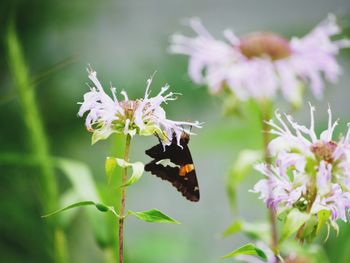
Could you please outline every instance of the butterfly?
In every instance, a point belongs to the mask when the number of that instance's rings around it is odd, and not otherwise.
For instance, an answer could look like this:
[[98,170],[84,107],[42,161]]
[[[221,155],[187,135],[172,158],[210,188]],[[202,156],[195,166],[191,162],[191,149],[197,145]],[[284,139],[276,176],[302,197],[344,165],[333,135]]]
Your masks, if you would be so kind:
[[145,169],[160,178],[168,181],[187,199],[194,202],[199,201],[200,196],[198,183],[195,169],[191,155],[188,147],[189,139],[189,134],[183,132],[180,139],[180,144],[182,148],[177,144],[177,140],[175,132],[172,136],[172,140],[170,145],[164,147],[159,138],[159,143],[144,152],[154,160],[145,165]]

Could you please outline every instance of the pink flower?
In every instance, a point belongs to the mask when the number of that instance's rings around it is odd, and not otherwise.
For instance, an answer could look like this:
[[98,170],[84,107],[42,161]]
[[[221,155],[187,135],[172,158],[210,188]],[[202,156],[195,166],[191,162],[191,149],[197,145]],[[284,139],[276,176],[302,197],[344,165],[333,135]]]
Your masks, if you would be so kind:
[[[266,179],[262,179],[254,186],[253,191],[260,194],[260,198],[269,206],[278,211],[282,209],[295,207],[303,212],[305,211],[315,215],[322,210],[327,210],[331,212],[331,220],[335,221],[339,219],[347,221],[346,215],[350,207],[350,129],[348,129],[347,134],[336,141],[333,138],[334,130],[338,123],[337,121],[333,122],[332,117],[331,110],[328,109],[329,116],[327,129],[317,136],[314,126],[314,113],[315,109],[310,104],[311,120],[310,127],[303,126],[294,121],[291,116],[284,114],[284,119],[277,111],[275,115],[278,121],[278,125],[272,119],[268,123],[272,128],[270,132],[278,136],[269,143],[269,151],[274,161],[269,167],[264,164],[257,165],[256,169],[266,176]],[[269,189],[272,189],[272,193],[269,193]]]
[[305,176],[299,173],[295,173],[292,179],[283,172],[281,174],[278,166],[271,166],[269,167],[265,164],[259,164],[255,166],[255,169],[263,174],[268,178],[262,179],[257,183],[255,185],[251,191],[255,193],[260,193],[260,198],[265,202],[267,206],[272,208],[277,211],[280,206],[282,206],[286,208],[290,208],[300,199],[302,195],[306,193]]
[[324,87],[323,74],[327,81],[336,82],[341,70],[335,57],[341,48],[350,46],[350,41],[346,40],[331,41],[331,37],[340,31],[333,15],[329,15],[327,19],[321,23],[307,35],[301,38],[294,37],[289,41],[273,33],[267,32],[258,32],[242,37],[238,37],[232,32],[227,29],[224,33],[226,41],[215,39],[202,25],[198,19],[190,19],[190,25],[197,35],[193,37],[187,37],[178,33],[172,36],[170,49],[171,53],[183,54],[189,56],[189,64],[188,71],[191,78],[195,83],[208,85],[210,92],[216,94],[226,86],[241,100],[252,98],[259,100],[275,98],[277,91],[281,91],[286,100],[295,104],[300,104],[303,85],[309,85],[315,97],[322,98]]

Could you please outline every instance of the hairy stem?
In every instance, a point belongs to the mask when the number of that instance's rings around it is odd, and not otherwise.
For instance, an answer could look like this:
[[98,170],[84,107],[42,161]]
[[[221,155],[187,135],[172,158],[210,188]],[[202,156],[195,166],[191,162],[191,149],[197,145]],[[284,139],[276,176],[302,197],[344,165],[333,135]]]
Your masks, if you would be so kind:
[[[43,213],[48,213],[57,209],[58,195],[56,180],[54,171],[49,153],[47,140],[42,123],[36,101],[33,84],[31,82],[19,38],[15,29],[15,25],[12,19],[8,26],[5,38],[5,46],[9,68],[11,73],[18,93],[22,111],[22,116],[27,128],[31,153],[37,158],[40,171],[38,178],[40,187],[40,199],[43,210]],[[65,238],[61,229],[57,227],[56,221],[52,219],[48,221],[50,229],[54,242],[54,248],[55,262],[66,262]]]
[[[269,126],[266,121],[269,121],[271,117],[270,109],[271,109],[270,105],[267,101],[262,108],[261,113],[262,125],[263,131],[263,140],[264,156],[264,160],[267,165],[268,169],[270,168],[271,162],[268,146],[270,140],[269,131]],[[277,255],[278,255],[278,240],[277,233],[276,218],[276,214],[273,208],[269,206],[269,217],[271,232],[271,247],[276,256],[276,262],[279,262]],[[269,185],[269,194],[271,197],[272,193],[272,188],[270,184]]]
[[[120,217],[119,222],[119,263],[123,263],[124,262],[123,253],[123,239],[124,221],[125,201],[125,197],[126,189],[125,185],[127,177],[127,167],[123,168],[121,194]],[[128,134],[126,137],[125,149],[124,158],[125,161],[128,161],[129,157],[130,144],[131,140],[131,136]]]

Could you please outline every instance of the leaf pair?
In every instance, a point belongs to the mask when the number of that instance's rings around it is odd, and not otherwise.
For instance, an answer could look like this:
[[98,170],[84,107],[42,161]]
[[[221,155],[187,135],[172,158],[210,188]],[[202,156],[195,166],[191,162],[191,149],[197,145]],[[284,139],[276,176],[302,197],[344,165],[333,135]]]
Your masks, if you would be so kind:
[[[131,215],[135,216],[137,218],[146,222],[165,223],[181,224],[178,221],[166,215],[160,211],[156,209],[152,209],[147,211],[135,212],[129,210],[126,216]],[[84,206],[94,206],[101,212],[111,212],[115,217],[119,219],[120,215],[116,213],[114,207],[105,205],[105,204],[98,203],[91,201],[81,201],[83,202],[78,202],[67,206],[63,208],[46,215],[42,216],[44,218],[58,214],[67,210]]]
[[[122,159],[117,158],[107,157],[105,164],[105,169],[108,180],[109,182],[117,165],[124,168],[132,167],[132,174],[123,187],[129,186],[135,183],[140,179],[143,174],[144,170],[144,165],[140,162],[130,163]],[[132,215],[141,220],[148,222],[166,223],[170,223],[179,224],[179,222],[166,215],[160,211],[156,209],[152,209],[146,211],[136,212],[129,210],[125,217]],[[62,212],[67,210],[84,206],[94,206],[101,212],[111,212],[115,217],[119,219],[120,215],[116,212],[113,206],[108,206],[104,204],[91,201],[81,201],[69,205],[63,208],[53,212],[47,215],[43,216],[44,218],[50,216],[55,215]],[[79,176],[79,173],[74,173],[74,171],[78,171],[80,169],[74,169],[76,167],[70,163],[68,163],[61,161],[61,165],[68,175],[69,173],[73,183],[73,184],[79,182],[75,179]],[[79,187],[79,189],[83,189],[83,187]]]

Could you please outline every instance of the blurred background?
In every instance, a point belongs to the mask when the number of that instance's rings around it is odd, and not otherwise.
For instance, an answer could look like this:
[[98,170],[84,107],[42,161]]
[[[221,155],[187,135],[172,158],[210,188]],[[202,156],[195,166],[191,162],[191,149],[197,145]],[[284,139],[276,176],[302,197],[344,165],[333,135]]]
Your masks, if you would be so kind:
[[[105,156],[121,154],[123,146],[117,137],[91,146],[91,135],[85,130],[84,121],[76,116],[84,93],[88,90],[86,66],[90,63],[97,72],[100,81],[107,87],[111,81],[119,91],[125,89],[132,98],[143,97],[147,78],[157,71],[152,86],[153,94],[157,93],[163,84],[169,83],[172,90],[183,94],[178,101],[166,105],[168,118],[178,120],[198,120],[205,123],[203,129],[195,130],[198,136],[192,136],[190,146],[197,172],[201,194],[200,203],[189,203],[169,184],[149,174],[145,174],[139,183],[128,189],[126,207],[137,211],[157,208],[183,223],[178,225],[149,224],[132,219],[126,221],[125,240],[127,263],[185,263],[189,262],[212,263],[221,261],[221,256],[243,244],[245,238],[239,234],[223,240],[220,236],[224,229],[238,217],[230,207],[225,190],[225,175],[236,158],[239,151],[245,148],[257,149],[261,147],[260,127],[256,110],[252,107],[241,117],[223,117],[221,99],[209,96],[206,88],[194,85],[187,75],[187,58],[169,54],[167,50],[169,36],[175,32],[192,33],[182,25],[183,19],[195,16],[200,17],[205,25],[217,38],[225,28],[232,28],[239,36],[257,30],[274,31],[286,36],[303,36],[331,12],[336,14],[346,34],[350,37],[350,2],[346,0],[311,0],[307,1],[267,0],[263,1],[253,0],[189,0],[102,1],[82,0],[69,1],[47,0],[18,1],[2,0],[0,4],[1,19],[0,72],[0,206],[0,262],[52,262],[52,252],[48,248],[51,241],[42,215],[41,200],[38,194],[38,173],[42,172],[30,159],[18,158],[17,154],[31,154],[33,148],[27,125],[27,114],[23,109],[21,92],[16,86],[27,83],[34,94],[48,147],[51,155],[81,162],[88,168],[101,196],[113,195],[114,189],[108,191],[104,168]],[[343,51],[338,58],[344,70],[337,86],[328,85],[324,101],[316,101],[307,93],[302,109],[294,114],[297,120],[308,121],[308,99],[317,107],[318,125],[326,124],[327,102],[332,105],[333,114],[341,119],[338,131],[345,130],[346,123],[350,121],[349,109],[350,91],[350,51]],[[82,208],[64,226],[70,262],[103,262],[105,256],[95,241],[88,214],[94,208]],[[265,207],[255,194],[248,193],[260,175],[254,174],[238,189],[238,216],[253,221],[265,219]],[[343,224],[340,236],[336,239],[334,233],[325,245],[330,262],[350,262],[350,225]],[[132,143],[131,161],[150,161],[143,151],[158,142],[154,137],[135,138]],[[62,172],[54,170],[59,186],[59,196],[63,196],[69,184]],[[22,62],[19,54],[9,52],[16,42],[22,49]],[[281,99],[278,107],[284,110],[290,110]],[[110,235],[116,234],[115,229],[107,229]],[[10,41],[9,31],[11,27],[14,38]],[[104,224],[102,215],[100,224]]]

